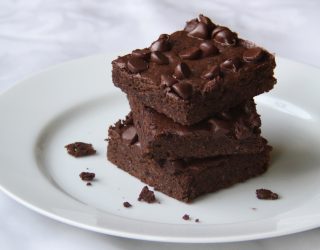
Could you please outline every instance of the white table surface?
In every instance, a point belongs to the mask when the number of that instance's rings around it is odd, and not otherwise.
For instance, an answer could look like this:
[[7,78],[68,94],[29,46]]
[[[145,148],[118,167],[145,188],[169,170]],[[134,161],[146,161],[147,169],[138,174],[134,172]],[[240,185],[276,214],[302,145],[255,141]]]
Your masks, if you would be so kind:
[[[25,1],[0,0],[0,93],[20,80],[45,68],[68,60],[93,54],[113,52],[120,53],[147,46],[162,33],[169,33],[184,26],[184,21],[195,17],[200,13],[210,16],[217,23],[226,25],[237,31],[241,37],[254,41],[281,56],[320,67],[320,51],[319,47],[320,1],[276,0],[269,1],[265,0],[231,1],[224,0],[214,1],[176,1],[119,0],[115,1],[83,0],[47,1],[36,0]],[[319,249],[320,242],[319,229],[283,237],[248,242],[221,244],[204,244],[198,245],[157,243],[118,238],[78,229],[47,218],[24,207],[11,199],[0,192],[0,249],[22,249],[26,250],[59,249],[99,249],[201,249],[240,250],[263,249],[284,250]]]

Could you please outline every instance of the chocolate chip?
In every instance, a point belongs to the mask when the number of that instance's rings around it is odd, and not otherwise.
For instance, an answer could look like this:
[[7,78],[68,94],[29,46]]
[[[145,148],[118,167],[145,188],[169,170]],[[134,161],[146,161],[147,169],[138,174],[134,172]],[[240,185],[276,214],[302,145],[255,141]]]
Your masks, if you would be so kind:
[[130,146],[131,145],[135,144],[138,140],[138,136],[136,130],[137,129],[133,126],[130,126],[126,128],[127,129],[123,131],[121,136],[123,140],[127,142]]
[[167,51],[169,52],[164,52],[164,55],[168,58],[169,62],[170,63],[175,64],[179,62],[180,62],[180,58],[176,53],[172,51]]
[[271,191],[272,190],[262,189],[257,189],[256,191],[256,195],[258,199],[271,200],[275,200],[279,199],[279,195],[278,194]]
[[207,39],[209,34],[209,30],[207,25],[201,22],[197,24],[195,28],[188,33],[189,36],[198,38],[203,39]]
[[218,65],[214,65],[212,66],[207,70],[202,73],[201,78],[206,79],[212,79],[217,76],[219,76],[220,72],[220,69]]
[[201,14],[199,16],[199,21],[207,25],[207,26],[209,30],[210,33],[215,27],[215,24],[212,23],[211,19]]
[[170,50],[170,44],[166,38],[159,38],[159,39],[151,44],[150,49],[152,52],[157,51],[163,52],[166,51]]
[[244,61],[249,62],[255,62],[261,59],[263,55],[263,50],[261,48],[255,47],[256,48],[251,48],[246,50],[245,52],[244,50],[243,57]]
[[187,78],[191,75],[191,72],[187,64],[182,62],[182,63],[177,64],[177,66],[175,68],[173,76],[178,79],[182,79]]
[[237,41],[237,34],[233,32],[229,29],[225,27],[219,27],[215,29],[214,29],[212,33],[212,37],[214,41],[222,46],[232,46],[236,45]]
[[155,51],[151,53],[150,60],[151,61],[161,65],[168,64],[169,64],[169,60],[168,59],[162,52],[159,51]]
[[201,50],[195,47],[191,48],[189,48],[184,50],[179,53],[179,56],[183,59],[195,59],[199,58],[201,54]]
[[178,80],[174,78],[170,75],[161,75],[161,85],[168,87],[170,87],[176,83],[178,82]]
[[167,34],[161,34],[158,39],[163,39],[167,41],[169,40],[170,36]]
[[210,118],[208,121],[208,122],[212,127],[214,131],[217,135],[225,135],[230,133],[232,128],[232,126],[230,122],[215,118]]
[[190,220],[190,216],[188,214],[184,214],[186,215],[183,215],[182,219],[186,220]]
[[150,54],[150,50],[148,49],[137,49],[133,51],[131,52],[133,53],[131,53],[133,57],[136,57],[147,60],[148,58],[149,60]]
[[187,32],[189,32],[193,30],[194,28],[195,30],[195,28],[199,22],[198,19],[194,18],[196,19],[193,19],[187,22],[185,28],[183,29]]
[[65,148],[66,148],[68,153],[73,156],[75,157],[79,157],[92,155],[96,153],[96,151],[93,147],[92,144],[85,143],[81,142],[77,142],[66,145]]
[[95,177],[95,173],[86,172],[82,172],[78,175],[80,176],[81,180],[86,181],[92,181]]
[[128,202],[127,201],[123,203],[123,206],[126,208],[132,207],[132,205]]
[[128,68],[130,72],[134,73],[138,73],[144,71],[148,69],[148,65],[147,62],[140,58],[136,57],[133,57],[129,59],[127,63],[127,68]]
[[233,72],[237,72],[241,65],[241,62],[239,58],[234,58],[232,59],[228,59],[222,63],[220,64],[220,68],[224,73]]
[[190,84],[186,82],[180,82],[178,83],[177,83],[172,86],[172,90],[179,96],[183,99],[186,100],[190,98],[192,94],[192,88],[191,84]]
[[209,81],[205,84],[202,90],[203,93],[211,93],[215,91],[220,88],[221,83],[222,85],[223,79],[223,78],[219,76],[216,77]]
[[202,56],[205,57],[217,55],[219,52],[219,51],[216,47],[212,41],[205,41],[200,44],[200,49],[202,52]]

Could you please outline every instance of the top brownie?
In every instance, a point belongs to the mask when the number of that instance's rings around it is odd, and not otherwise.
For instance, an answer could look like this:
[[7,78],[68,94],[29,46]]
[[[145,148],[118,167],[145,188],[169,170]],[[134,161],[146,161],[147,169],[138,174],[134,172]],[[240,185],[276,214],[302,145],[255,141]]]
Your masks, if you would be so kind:
[[175,32],[171,35],[163,34],[148,48],[135,50],[130,54],[118,58],[112,62],[113,68],[112,75],[114,84],[120,88],[129,95],[136,96],[144,105],[148,106],[169,117],[175,121],[184,125],[192,125],[206,118],[215,113],[230,109],[244,101],[273,88],[276,80],[273,76],[273,70],[275,66],[275,57],[262,48],[257,46],[252,43],[239,38],[237,34],[226,27],[216,25],[207,17],[200,15],[198,19],[194,19],[188,22],[183,30]]

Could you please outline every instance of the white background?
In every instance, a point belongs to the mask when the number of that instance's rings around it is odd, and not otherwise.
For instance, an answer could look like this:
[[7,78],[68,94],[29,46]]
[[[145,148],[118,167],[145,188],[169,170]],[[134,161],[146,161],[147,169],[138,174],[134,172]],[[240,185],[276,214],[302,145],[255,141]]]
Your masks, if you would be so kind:
[[[212,1],[159,1],[133,1],[125,0],[109,1],[89,0],[85,1],[75,0],[58,1],[32,0],[28,1],[18,0],[0,0],[0,93],[18,81],[47,67],[72,59],[98,53],[121,53],[148,46],[161,33],[170,33],[183,27],[186,20],[191,19],[202,13],[212,18],[214,22],[228,26],[239,33],[241,37],[251,40],[273,52],[277,55],[320,67],[320,30],[320,1],[312,0],[308,1],[286,0]],[[104,249],[203,249],[238,250],[265,249],[284,250],[319,249],[320,241],[320,229],[294,235],[264,240],[240,243],[193,245],[155,243],[124,239],[99,234],[78,229],[46,218],[31,211],[0,193],[0,249],[22,249],[26,250],[61,249],[93,249],[97,250]],[[301,82],[302,89],[305,83]]]

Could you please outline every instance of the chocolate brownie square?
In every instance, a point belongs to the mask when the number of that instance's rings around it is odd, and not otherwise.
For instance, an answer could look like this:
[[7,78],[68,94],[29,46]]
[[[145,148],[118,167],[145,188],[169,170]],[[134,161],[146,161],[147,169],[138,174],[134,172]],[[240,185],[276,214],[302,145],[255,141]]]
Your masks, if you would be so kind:
[[200,159],[163,160],[159,161],[147,156],[143,156],[140,143],[137,136],[134,135],[133,123],[128,122],[118,121],[114,126],[109,127],[109,135],[107,153],[108,159],[118,167],[132,175],[161,192],[181,201],[190,202],[201,195],[208,193],[214,192],[220,189],[225,188],[253,177],[260,175],[266,171],[268,166],[271,147],[266,146],[263,151],[253,154],[242,154],[227,156],[222,156]]
[[257,113],[253,99],[244,102],[228,111],[218,113],[203,121],[191,126],[185,126],[175,122],[169,118],[142,104],[136,97],[128,97],[132,112],[133,120],[141,146],[142,153],[156,159],[161,159],[200,158],[211,157],[221,155],[244,154],[258,153],[264,150],[267,142],[260,134],[260,130],[261,122],[260,117]]
[[112,75],[114,84],[130,96],[135,96],[146,106],[150,107],[183,125],[193,125],[215,113],[224,111],[273,88],[276,80],[272,74],[276,64],[274,56],[262,48],[248,41],[238,38],[237,34],[226,27],[214,24],[208,17],[200,15],[198,19],[194,19],[188,22],[183,30],[175,32],[171,35],[163,34],[147,48],[135,50],[130,54],[119,57],[112,62]]

